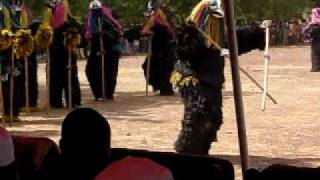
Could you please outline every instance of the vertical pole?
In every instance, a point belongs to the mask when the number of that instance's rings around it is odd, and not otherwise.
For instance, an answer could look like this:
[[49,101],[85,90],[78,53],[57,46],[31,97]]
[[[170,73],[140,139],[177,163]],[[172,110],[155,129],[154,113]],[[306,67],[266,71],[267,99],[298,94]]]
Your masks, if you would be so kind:
[[262,99],[262,103],[261,110],[264,111],[266,107],[266,101],[268,90],[268,81],[269,67],[269,63],[270,59],[269,52],[270,36],[270,29],[268,25],[266,28],[266,42],[264,56],[265,65],[264,72],[264,89]]
[[24,85],[25,83],[25,98],[26,112],[28,113],[30,112],[29,99],[29,73],[28,62],[28,58],[26,57],[24,57],[24,62],[25,80]]
[[102,34],[102,25],[101,18],[98,18],[98,23],[99,33],[100,47],[101,63],[101,73],[102,87],[101,92],[102,90],[102,100],[104,101],[106,100],[105,79],[105,62],[104,58],[105,59],[103,39]]
[[46,53],[47,59],[46,74],[46,78],[47,94],[47,114],[49,114],[51,106],[50,103],[50,72],[51,74],[50,69],[51,63],[50,52],[49,48],[47,48],[47,52]]
[[150,66],[151,62],[152,50],[152,35],[150,35],[148,39],[148,51],[147,60],[146,75],[146,93],[145,91],[146,96],[148,96],[149,90],[148,90],[150,78]]
[[2,81],[2,64],[0,60],[0,98],[1,104],[0,104],[2,119],[2,125],[5,126],[5,121],[4,106],[3,92]]
[[72,109],[72,50],[70,49],[71,50],[67,50],[69,51],[68,58],[68,108],[71,109]]
[[242,92],[240,76],[239,70],[238,53],[238,47],[237,43],[235,26],[234,15],[234,5],[233,0],[226,0],[225,2],[226,16],[226,20],[228,32],[228,36],[230,48],[230,57],[231,63],[230,61],[232,75],[233,87],[235,104],[237,124],[238,130],[238,134],[240,150],[242,172],[243,176],[248,168],[248,150],[246,132],[244,113],[243,101],[242,98]]
[[12,46],[11,58],[10,69],[9,75],[10,77],[10,125],[12,125],[13,121],[13,107],[14,101],[13,103],[14,99],[14,71],[15,65],[14,67],[15,59],[15,50],[13,44]]

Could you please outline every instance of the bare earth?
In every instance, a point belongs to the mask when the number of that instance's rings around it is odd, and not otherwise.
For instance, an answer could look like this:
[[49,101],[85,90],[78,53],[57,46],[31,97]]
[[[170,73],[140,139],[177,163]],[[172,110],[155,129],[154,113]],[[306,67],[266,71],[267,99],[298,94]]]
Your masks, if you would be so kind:
[[[246,77],[242,74],[242,79],[243,96],[250,157],[250,167],[262,168],[275,163],[283,163],[304,166],[320,166],[320,86],[320,73],[310,73],[310,52],[309,47],[283,47],[271,49],[271,58],[269,90],[278,102],[278,106],[267,101],[267,109],[264,113],[260,110],[262,94],[260,90]],[[148,97],[144,96],[145,83],[141,67],[144,56],[126,57],[121,59],[116,98],[114,102],[94,102],[84,71],[85,61],[79,62],[79,74],[81,82],[83,106],[95,108],[109,119],[112,129],[112,147],[118,147],[144,149],[160,151],[173,151],[173,144],[179,131],[183,108],[178,94],[173,97],[161,97],[153,93]],[[227,79],[224,92],[224,123],[219,133],[219,142],[214,144],[211,149],[212,155],[230,160],[234,163],[238,180],[242,174],[239,163],[239,152],[236,123],[229,63],[226,63],[225,75]],[[49,137],[58,142],[61,122],[68,110],[53,110],[48,114],[44,112],[29,114],[22,114],[21,118],[25,121],[8,128],[13,134],[31,136]],[[262,51],[254,51],[240,57],[240,64],[245,69],[259,82],[263,85],[263,72],[264,64]],[[45,81],[44,64],[40,64],[39,69],[40,92],[41,92],[40,106],[45,106]]]

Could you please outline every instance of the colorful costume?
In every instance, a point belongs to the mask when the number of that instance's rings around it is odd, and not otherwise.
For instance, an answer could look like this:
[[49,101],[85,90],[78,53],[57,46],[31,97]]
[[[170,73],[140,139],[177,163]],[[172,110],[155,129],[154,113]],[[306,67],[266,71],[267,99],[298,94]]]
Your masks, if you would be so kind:
[[[68,32],[72,34],[80,34],[80,26],[75,19],[70,16],[70,12],[67,0],[48,0],[47,2],[48,8],[45,15],[44,24],[48,24],[53,28],[54,32],[53,42],[52,43],[50,49],[51,64],[50,65],[50,103],[52,107],[59,108],[63,108],[62,95],[64,91],[66,102],[68,105],[68,69],[71,68],[72,100],[72,106],[76,107],[81,105],[81,96],[79,79],[78,78],[77,57],[74,49],[70,50],[71,52],[72,63],[71,67],[68,67],[69,51],[66,46],[66,41],[69,35]],[[77,39],[70,41],[79,41],[79,37],[73,36]]]
[[[158,2],[151,0],[148,6],[149,12],[145,15],[149,16],[144,27],[143,26],[142,34],[147,35],[151,35],[152,41],[152,51],[150,63],[150,69],[149,84],[152,85],[154,91],[160,90],[160,95],[173,95],[172,85],[170,83],[170,76],[174,68],[174,64],[176,61],[174,48],[175,44],[174,37],[174,33],[173,29],[168,22],[166,16],[163,11],[159,7]],[[144,73],[147,78],[147,58],[143,65]]]
[[317,8],[312,9],[311,21],[303,30],[304,39],[311,41],[311,64],[312,62],[311,72],[320,72],[320,7],[315,7]]
[[[224,58],[221,54],[220,49],[224,43],[224,32],[223,13],[217,4],[210,4],[217,2],[205,0],[198,4],[188,19],[188,23],[177,30],[177,52],[179,60],[175,67],[175,70],[171,78],[171,82],[178,88],[183,100],[184,106],[184,117],[182,121],[182,129],[176,142],[175,147],[177,152],[201,154],[208,154],[211,143],[217,139],[217,132],[220,128],[223,119],[222,110],[222,88],[225,80],[224,75]],[[205,37],[204,33],[210,36],[215,43],[214,44]],[[214,16],[218,14],[221,16]]]
[[[103,95],[102,90],[102,60],[101,53],[104,53],[103,59],[104,63],[104,79],[105,91],[106,99],[112,100],[114,95],[117,81],[119,60],[120,56],[120,42],[121,26],[118,22],[113,16],[110,9],[96,0],[94,0],[91,5],[87,18],[86,27],[86,39],[91,43],[91,49],[86,68],[86,73],[91,89],[96,100],[100,99]],[[103,47],[100,45],[103,44]]]
[[[28,81],[29,89],[28,87],[29,97],[29,105],[34,111],[34,109],[38,104],[38,78],[37,74],[38,66],[37,62],[36,53],[34,50],[31,55],[28,58],[28,77],[29,75]],[[21,28],[25,29],[29,29],[31,24],[32,19],[30,9],[21,1],[14,6],[16,10],[15,11],[15,15],[16,19],[20,22],[21,26]],[[22,88],[22,94],[21,105],[22,107],[26,105],[25,99],[25,88]],[[24,83],[25,79],[25,69],[24,64],[23,62],[22,75],[22,80]],[[32,37],[36,34],[32,33]],[[31,29],[33,33],[35,30]]]
[[17,30],[21,27],[20,22],[16,18],[14,12],[11,8],[11,4],[8,1],[4,0],[0,2],[0,28],[1,32],[0,37],[0,57],[2,81],[3,93],[4,114],[3,117],[5,120],[9,120],[10,114],[10,99],[11,95],[10,91],[11,87],[11,83],[10,80],[13,74],[14,85],[13,92],[13,104],[12,108],[13,116],[13,121],[17,120],[20,112],[22,95],[22,90],[24,87],[22,76],[23,62],[20,58],[15,58],[14,65],[14,70],[11,69],[12,65],[12,46],[14,42],[13,39],[13,32]]

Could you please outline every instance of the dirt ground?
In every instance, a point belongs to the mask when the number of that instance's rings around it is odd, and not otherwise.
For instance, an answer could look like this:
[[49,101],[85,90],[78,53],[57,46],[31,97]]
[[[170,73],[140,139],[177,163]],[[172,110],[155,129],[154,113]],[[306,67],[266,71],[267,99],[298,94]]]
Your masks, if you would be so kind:
[[[242,74],[243,97],[250,158],[250,167],[262,168],[275,163],[282,163],[303,166],[320,166],[320,100],[319,91],[320,73],[310,73],[310,52],[309,47],[279,47],[271,49],[271,55],[269,91],[278,102],[277,106],[268,100],[266,112],[260,111],[262,93],[249,79]],[[78,62],[83,101],[83,106],[95,108],[109,119],[112,129],[112,146],[163,151],[173,151],[173,144],[179,132],[183,109],[178,93],[173,97],[161,97],[153,93],[148,97],[144,96],[145,83],[141,67],[144,56],[126,57],[121,59],[116,97],[115,101],[102,103],[94,102],[84,71],[85,61]],[[238,180],[240,179],[239,150],[232,88],[229,63],[226,63],[226,80],[224,95],[224,123],[219,133],[219,142],[212,145],[211,152],[214,156],[231,160],[234,164]],[[23,122],[8,128],[13,134],[32,136],[50,137],[58,143],[61,122],[68,110],[52,110],[48,115],[44,112],[22,115]],[[240,57],[240,63],[259,83],[263,84],[263,72],[264,64],[262,51],[254,51]],[[39,65],[39,79],[41,96],[40,105],[45,106],[45,81],[44,64]]]

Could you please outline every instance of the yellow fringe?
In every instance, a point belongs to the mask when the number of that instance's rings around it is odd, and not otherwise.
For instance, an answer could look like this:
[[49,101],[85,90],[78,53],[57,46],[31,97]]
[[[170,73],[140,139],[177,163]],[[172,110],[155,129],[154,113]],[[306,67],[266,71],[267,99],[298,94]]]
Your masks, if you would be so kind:
[[10,35],[12,32],[8,30],[4,29],[5,30],[1,30],[0,37],[0,51],[6,50],[10,48],[12,45],[12,37],[11,39]]
[[31,32],[31,30],[27,30],[21,29],[22,30],[18,30],[15,34],[16,35],[15,39],[13,43],[15,50],[16,57],[19,59],[22,58],[28,57],[32,54],[34,47],[34,41]]
[[174,71],[171,76],[170,80],[171,84],[172,84],[176,87],[184,87],[191,86],[189,85],[195,86],[199,84],[199,81],[195,76],[191,75],[183,77],[184,76],[180,73],[176,71]]
[[51,26],[47,24],[41,24],[38,29],[34,38],[35,40],[35,45],[38,52],[44,52],[48,49],[51,44],[53,40],[53,30]]

